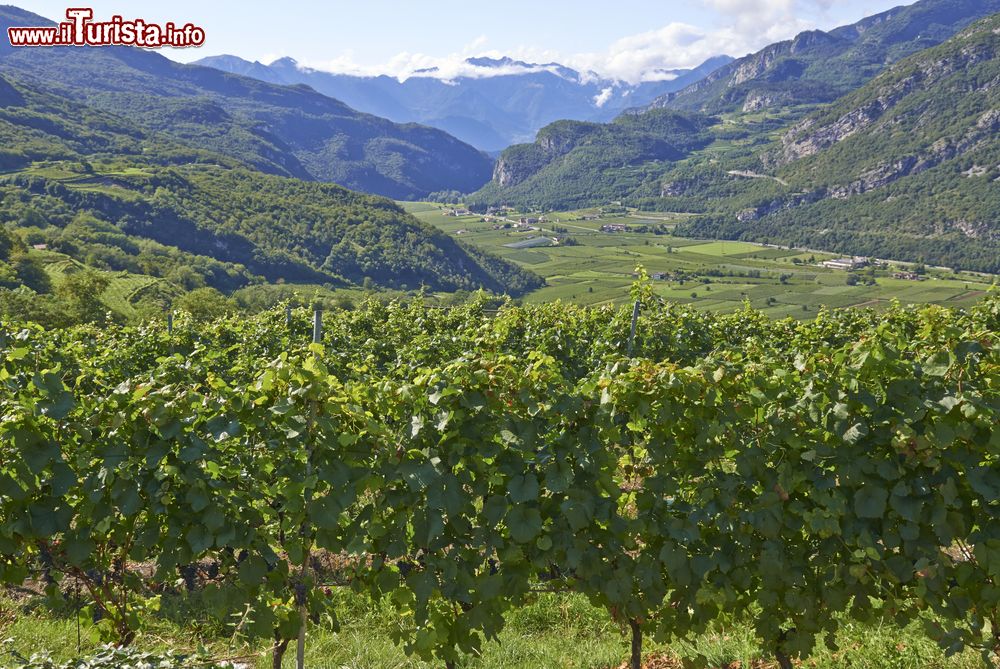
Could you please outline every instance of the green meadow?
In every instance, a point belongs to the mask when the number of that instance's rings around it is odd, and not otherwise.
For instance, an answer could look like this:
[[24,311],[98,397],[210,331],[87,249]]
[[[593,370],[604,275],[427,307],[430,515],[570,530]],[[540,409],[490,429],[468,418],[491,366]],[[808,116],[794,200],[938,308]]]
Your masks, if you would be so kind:
[[[840,256],[816,251],[775,247],[739,241],[701,240],[672,236],[671,229],[683,215],[637,212],[602,214],[596,209],[544,214],[545,222],[534,224],[534,231],[502,226],[504,221],[485,221],[483,215],[447,216],[452,207],[423,203],[400,203],[411,213],[464,243],[475,245],[515,262],[545,278],[548,285],[525,296],[527,303],[560,300],[584,304],[620,303],[628,300],[635,269],[640,264],[654,277],[654,292],[667,299],[714,311],[733,311],[747,303],[773,317],[813,318],[820,308],[881,307],[896,299],[903,303],[966,306],[977,302],[997,282],[995,276],[928,267],[921,281],[893,278],[893,273],[914,271],[913,264],[898,262],[851,271],[824,268],[820,263]],[[519,244],[538,237],[559,238],[548,245],[518,248]],[[626,225],[628,232],[601,232],[603,225]],[[506,218],[515,223],[523,216],[540,217],[536,214],[507,214]]]

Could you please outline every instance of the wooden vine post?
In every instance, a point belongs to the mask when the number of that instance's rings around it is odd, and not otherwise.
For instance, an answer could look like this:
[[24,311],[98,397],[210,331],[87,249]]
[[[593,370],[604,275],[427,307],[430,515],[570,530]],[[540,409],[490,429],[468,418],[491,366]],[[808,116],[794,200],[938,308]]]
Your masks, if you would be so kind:
[[634,305],[631,320],[630,333],[628,343],[628,357],[632,358],[634,349],[634,342],[637,329],[638,320],[642,305],[640,301],[636,301]]
[[[308,524],[304,521],[299,531],[305,546],[301,576],[301,581],[296,588],[296,598],[300,612],[301,620],[297,644],[296,663],[297,669],[305,669],[305,640],[309,617],[308,610],[308,592],[306,581],[309,576],[311,552],[310,542],[306,540],[309,534]],[[312,475],[312,459],[315,421],[318,409],[315,397],[310,400],[310,412],[307,432],[306,477],[307,481]],[[320,344],[322,340],[322,309],[315,308],[313,318],[313,331],[312,340],[313,344]],[[311,500],[311,495],[307,486],[304,491],[304,501],[307,508]]]

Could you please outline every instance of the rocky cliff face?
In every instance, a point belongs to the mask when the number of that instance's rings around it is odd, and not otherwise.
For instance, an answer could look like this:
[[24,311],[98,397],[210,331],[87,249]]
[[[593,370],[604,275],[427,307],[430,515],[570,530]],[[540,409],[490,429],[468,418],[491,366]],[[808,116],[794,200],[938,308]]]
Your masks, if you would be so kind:
[[[952,54],[922,62],[916,67],[907,67],[905,74],[880,85],[877,80],[874,85],[848,98],[845,111],[828,118],[809,118],[797,125],[783,137],[781,154],[777,164],[787,164],[818,153],[863,131],[890,132],[895,128],[908,126],[926,126],[930,118],[920,118],[935,112],[907,105],[905,109],[896,110],[911,95],[937,87],[953,75],[970,69],[978,64],[997,59],[998,44],[978,42],[964,47]],[[982,134],[981,129],[995,126],[998,110],[988,110],[963,137],[941,140],[911,162],[907,157],[885,164],[875,171],[873,185],[882,181],[882,174],[903,172],[933,160],[946,160],[974,144]],[[976,86],[975,90],[962,92],[986,94],[1000,83],[999,75]],[[886,74],[890,77],[895,73],[891,71]]]
[[734,62],[735,68],[728,82],[729,87],[733,87],[768,76],[773,79],[781,79],[801,73],[801,68],[780,68],[786,58],[800,56],[817,56],[824,52],[833,54],[846,47],[849,43],[823,31],[816,30],[801,33],[792,40],[774,44],[757,53]]
[[[996,141],[997,133],[1000,129],[1000,110],[992,110],[983,114],[974,126],[958,137],[940,139],[926,149],[877,166],[863,173],[854,181],[845,185],[830,187],[827,191],[830,197],[843,199],[883,187],[906,176],[915,175],[933,168],[947,161],[983,147],[988,143]],[[976,176],[973,172],[970,176]]]
[[784,164],[815,154],[870,127],[880,120],[886,112],[920,83],[917,77],[909,77],[883,90],[876,99],[860,105],[825,125],[818,123],[815,118],[806,119],[796,126],[782,138],[783,151],[779,163]]
[[[712,113],[737,110],[754,111],[782,104],[811,104],[828,102],[861,86],[875,76],[886,66],[919,51],[942,43],[977,20],[1000,11],[1000,0],[919,0],[912,4],[896,8],[831,31],[807,31],[788,41],[773,44],[717,70],[697,83],[655,100],[649,107],[705,111]],[[783,91],[784,97],[776,97],[774,91]],[[762,94],[764,88],[772,92],[768,95]]]
[[[927,177],[934,190],[924,190],[921,196],[933,199],[946,191],[960,194],[983,178],[999,183],[1000,127],[1000,15],[972,26],[947,43],[907,59],[826,110],[803,120],[785,134],[778,148],[760,158],[766,169],[777,172],[801,190],[738,212],[739,222],[753,222],[785,210],[824,200],[846,200],[872,192],[943,166],[944,170]],[[956,232],[968,238],[996,241],[1000,234],[997,225],[972,216],[938,217],[928,234],[942,235]]]
[[523,169],[513,161],[502,156],[497,161],[495,165],[492,179],[501,187],[510,187],[522,182],[532,175],[535,171]]
[[743,104],[742,111],[747,112],[754,112],[776,107],[792,102],[792,97],[790,93],[782,91],[752,90],[747,93]]
[[493,181],[503,189],[521,183],[542,169],[555,159],[566,154],[602,130],[602,125],[594,123],[573,121],[559,121],[543,128],[538,134],[534,143],[513,146],[504,151],[496,162],[493,173]]

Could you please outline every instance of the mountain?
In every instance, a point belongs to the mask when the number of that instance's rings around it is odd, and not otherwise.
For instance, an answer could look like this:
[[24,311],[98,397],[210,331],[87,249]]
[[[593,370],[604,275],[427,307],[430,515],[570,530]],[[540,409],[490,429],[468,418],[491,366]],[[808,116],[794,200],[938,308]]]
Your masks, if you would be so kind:
[[[469,198],[476,207],[503,204],[547,209],[599,205],[614,201],[643,209],[693,214],[677,226],[676,233],[702,238],[739,239],[914,261],[1000,273],[1000,22],[999,14],[975,23],[943,43],[900,60],[860,88],[805,115],[799,107],[709,116],[660,108],[623,116],[613,124],[552,124],[555,140],[548,140],[549,128],[540,132],[536,144],[511,147],[499,157],[492,182]],[[624,143],[622,123],[643,130],[641,144]],[[642,149],[660,140],[679,151],[650,155]],[[679,119],[689,119],[695,132],[677,135]],[[664,127],[658,121],[673,113],[678,122]]]
[[389,199],[350,191],[335,184],[306,181],[254,171],[235,159],[192,146],[123,118],[0,75],[0,237],[15,236],[31,248],[14,263],[0,262],[0,286],[25,285],[44,290],[36,260],[41,257],[163,282],[171,295],[207,285],[226,292],[267,282],[321,284],[332,286],[369,285],[413,289],[421,285],[444,291],[483,288],[498,292],[520,293],[541,283],[539,278],[499,259],[461,245],[447,235],[417,220]]
[[813,245],[856,254],[914,258],[961,268],[1000,272],[1000,14],[996,15],[973,25],[941,45],[902,60],[865,86],[791,127],[777,145],[759,154],[759,169],[770,171],[786,185],[771,181],[772,193],[741,200],[735,215],[706,218],[690,225],[689,233]]
[[[357,110],[304,86],[282,86],[205,67],[179,64],[151,51],[128,47],[76,48],[14,48],[0,42],[0,73],[43,90],[131,119],[143,127],[234,158],[255,169],[279,175],[333,182],[354,189],[401,199],[419,198],[440,190],[473,191],[488,180],[493,161],[478,150],[437,129],[415,124],[399,124]],[[0,27],[50,25],[51,21],[14,7],[0,7]]]
[[921,0],[911,5],[898,7],[828,32],[816,30],[805,32],[790,40],[777,43],[723,66],[696,83],[658,98],[650,106],[713,113],[729,111],[753,111],[794,105],[830,102],[862,85],[891,64],[914,53],[941,43],[976,20],[1000,11],[1000,0]]
[[568,208],[589,204],[597,199],[608,201],[627,193],[627,188],[623,190],[622,171],[630,175],[637,170],[662,170],[663,166],[683,159],[696,149],[704,148],[712,140],[708,128],[714,120],[700,115],[661,109],[642,113],[625,113],[609,124],[572,121],[560,121],[549,125],[538,132],[535,142],[511,147],[504,151],[497,161],[491,183],[467,199],[470,206],[481,209],[490,204],[510,203],[525,207]]
[[390,76],[360,76],[330,73],[302,66],[291,58],[282,58],[268,65],[244,60],[234,56],[215,56],[198,60],[199,64],[273,83],[288,84],[305,84],[322,93],[343,101],[354,108],[399,122],[418,122],[441,129],[485,151],[499,151],[513,144],[532,141],[537,131],[547,124],[560,119],[603,121],[610,120],[626,109],[646,105],[663,94],[680,89],[701,79],[733,59],[726,56],[716,57],[693,69],[667,70],[652,73],[657,80],[636,84],[600,77],[592,72],[582,73],[556,63],[536,64],[505,58],[468,58],[462,64],[457,75],[449,75],[433,68],[420,71],[402,81]]

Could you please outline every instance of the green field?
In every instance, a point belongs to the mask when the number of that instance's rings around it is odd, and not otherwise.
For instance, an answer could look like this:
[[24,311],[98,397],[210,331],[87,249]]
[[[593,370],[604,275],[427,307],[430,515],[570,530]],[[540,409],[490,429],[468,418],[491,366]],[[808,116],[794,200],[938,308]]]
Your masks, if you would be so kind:
[[[894,272],[911,268],[905,263],[894,263],[874,270],[845,271],[825,268],[819,263],[839,256],[833,254],[775,247],[736,241],[698,240],[671,236],[671,223],[682,215],[640,213],[612,214],[592,219],[600,213],[596,209],[549,213],[532,231],[503,226],[503,221],[486,221],[479,215],[457,217],[444,214],[452,208],[426,203],[402,203],[415,216],[466,243],[476,245],[519,264],[544,277],[548,285],[525,296],[528,303],[561,300],[584,304],[620,303],[628,300],[636,266],[641,265],[652,275],[669,275],[654,281],[654,291],[663,298],[713,311],[733,311],[748,303],[774,317],[812,318],[821,307],[885,306],[895,299],[904,303],[964,306],[977,302],[992,286],[996,276],[929,269],[923,282],[891,278]],[[570,237],[571,243],[523,249],[523,243],[540,236]],[[608,233],[599,231],[602,225],[619,224],[630,226],[632,231]],[[659,233],[634,231],[639,226],[660,227]],[[857,285],[848,285],[848,274],[856,275]],[[521,214],[507,214],[508,221],[516,222]]]
[[[115,312],[127,317],[135,316],[135,303],[148,291],[160,290],[169,295],[176,296],[180,291],[162,279],[146,275],[128,273],[96,270],[110,281],[100,297],[102,303]],[[65,255],[48,251],[32,251],[31,253],[42,259],[45,270],[54,286],[58,286],[67,275],[84,270],[85,265]]]

